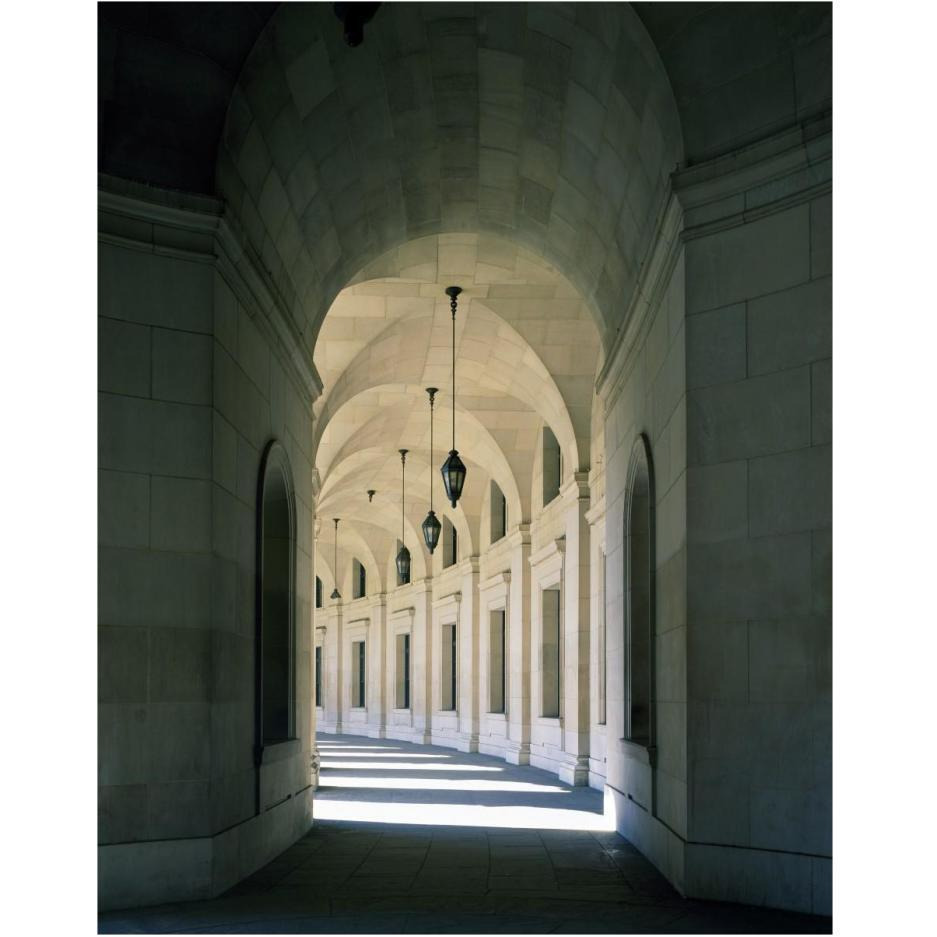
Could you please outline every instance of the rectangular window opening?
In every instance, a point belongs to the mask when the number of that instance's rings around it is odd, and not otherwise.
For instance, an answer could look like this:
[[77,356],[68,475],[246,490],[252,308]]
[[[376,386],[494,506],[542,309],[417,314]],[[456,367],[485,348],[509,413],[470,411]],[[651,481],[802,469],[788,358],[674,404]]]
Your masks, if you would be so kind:
[[490,612],[489,655],[489,713],[505,713],[506,658],[505,629],[505,610],[501,609]]
[[456,624],[443,625],[441,642],[442,688],[441,710],[454,711],[456,707],[457,680],[456,676],[457,660],[456,635]]
[[366,684],[366,668],[365,641],[357,641],[352,643],[352,706],[356,708],[364,708],[366,704],[365,688]]
[[560,610],[560,589],[544,589],[542,593],[542,637],[541,646],[542,680],[541,684],[542,696],[541,716],[555,718],[560,716],[561,682],[561,633]]
[[396,654],[395,681],[396,685],[395,708],[400,709],[410,709],[410,633],[396,635]]

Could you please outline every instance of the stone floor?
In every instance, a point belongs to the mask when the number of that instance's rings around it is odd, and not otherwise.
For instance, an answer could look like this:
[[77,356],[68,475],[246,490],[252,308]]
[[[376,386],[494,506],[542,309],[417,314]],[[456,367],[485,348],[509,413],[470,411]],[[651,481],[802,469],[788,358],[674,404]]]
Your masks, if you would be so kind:
[[683,899],[628,842],[607,828],[598,791],[569,787],[536,768],[511,766],[498,759],[435,747],[346,736],[321,736],[322,768],[313,829],[294,846],[232,890],[214,900],[100,914],[99,933],[831,933],[831,919],[741,906]]

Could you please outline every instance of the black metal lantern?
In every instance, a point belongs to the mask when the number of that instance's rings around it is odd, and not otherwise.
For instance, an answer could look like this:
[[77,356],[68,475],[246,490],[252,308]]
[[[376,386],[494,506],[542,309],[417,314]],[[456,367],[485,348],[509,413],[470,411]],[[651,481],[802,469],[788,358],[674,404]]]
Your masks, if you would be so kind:
[[466,468],[455,447],[455,320],[457,305],[457,298],[463,289],[457,286],[451,286],[446,289],[446,293],[450,298],[452,320],[452,448],[447,459],[441,468],[441,472],[447,496],[454,509],[462,493],[466,475]]
[[[430,475],[430,508],[427,515],[422,524],[422,529],[425,542],[430,554],[432,555],[438,543],[441,530],[441,523],[437,518],[433,509],[433,492],[432,475]],[[426,389],[429,396],[431,416],[430,462],[433,462],[433,418],[434,400],[439,388],[431,387]]]
[[441,469],[444,483],[448,497],[453,508],[457,505],[458,500],[462,493],[466,474],[466,468],[457,451],[453,449]]
[[402,465],[402,493],[401,510],[402,514],[401,533],[401,548],[396,557],[396,565],[400,584],[408,584],[410,581],[411,559],[410,552],[404,543],[405,525],[404,519],[405,515],[404,505],[405,493],[405,458],[408,450],[404,449],[399,449]]
[[335,578],[335,586],[330,596],[331,600],[338,600],[342,598],[337,587],[338,578],[337,561],[337,543],[339,518],[333,518],[335,529],[335,533],[333,549],[333,570]]

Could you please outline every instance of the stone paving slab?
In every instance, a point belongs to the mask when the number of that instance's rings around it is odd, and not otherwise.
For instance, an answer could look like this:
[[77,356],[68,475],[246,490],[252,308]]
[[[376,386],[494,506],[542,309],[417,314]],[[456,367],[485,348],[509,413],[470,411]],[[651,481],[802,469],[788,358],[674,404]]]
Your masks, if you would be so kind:
[[[613,832],[591,829],[530,829],[425,825],[418,822],[376,823],[317,819],[310,833],[276,859],[218,899],[99,914],[99,933],[399,933],[831,933],[831,919],[758,908],[683,899],[631,844]],[[511,766],[487,756],[387,740],[324,736],[322,786],[316,797],[318,803],[386,802],[413,804],[418,818],[420,804],[445,802],[439,790],[393,789],[394,763],[413,764],[413,753],[438,754],[455,770],[426,770],[423,777],[499,778],[558,789],[566,810],[594,825],[603,808],[599,791],[568,787],[546,772],[526,766]],[[373,786],[341,789],[327,786],[330,760],[338,761],[343,743],[366,752],[369,745],[382,746],[382,767],[355,769],[354,776],[373,779]],[[545,797],[534,789],[522,791],[460,791],[453,803],[535,806]],[[407,777],[420,777],[419,769],[404,769]]]

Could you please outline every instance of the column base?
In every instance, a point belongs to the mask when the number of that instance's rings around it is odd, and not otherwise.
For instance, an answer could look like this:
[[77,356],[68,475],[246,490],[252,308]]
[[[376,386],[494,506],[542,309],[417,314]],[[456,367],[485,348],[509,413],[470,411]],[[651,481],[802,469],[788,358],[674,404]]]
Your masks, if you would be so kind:
[[530,765],[530,748],[529,743],[517,743],[509,742],[504,752],[504,759],[507,763],[522,766]]

